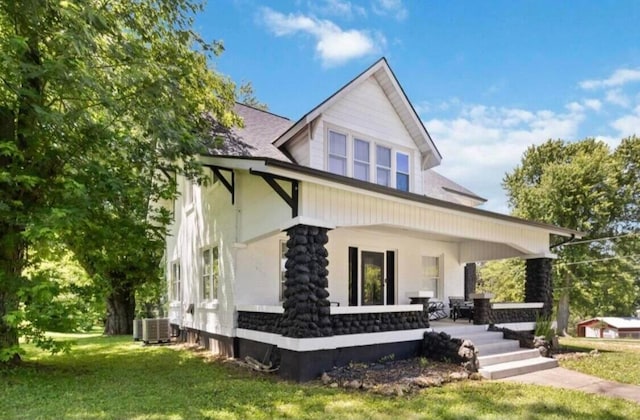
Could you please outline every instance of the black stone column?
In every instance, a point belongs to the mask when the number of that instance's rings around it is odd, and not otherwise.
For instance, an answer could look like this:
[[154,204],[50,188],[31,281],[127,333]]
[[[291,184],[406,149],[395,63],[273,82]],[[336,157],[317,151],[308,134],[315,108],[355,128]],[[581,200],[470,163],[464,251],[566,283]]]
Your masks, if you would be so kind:
[[470,296],[474,303],[473,310],[473,323],[477,325],[493,324],[491,303],[490,301],[494,294],[486,293],[472,293]]
[[470,295],[475,292],[477,280],[476,263],[466,263],[464,270],[464,299],[468,301]]
[[330,318],[330,307],[328,287],[328,253],[324,245],[328,242],[328,229],[303,225],[297,225],[287,230],[289,238],[287,245],[288,249],[287,253],[285,291],[284,312],[281,324],[281,332],[283,336],[299,338],[329,336],[334,335]]
[[541,312],[542,316],[550,316],[553,308],[553,295],[552,272],[552,259],[548,258],[538,258],[536,259],[530,259],[526,260],[525,300],[525,302],[543,302],[544,306]]

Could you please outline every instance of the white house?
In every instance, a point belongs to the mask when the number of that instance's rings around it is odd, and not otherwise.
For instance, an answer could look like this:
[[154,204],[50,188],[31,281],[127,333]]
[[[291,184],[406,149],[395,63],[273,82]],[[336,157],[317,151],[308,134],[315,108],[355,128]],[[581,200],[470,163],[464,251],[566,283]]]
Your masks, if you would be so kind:
[[363,349],[376,353],[411,354],[427,325],[422,305],[410,305],[410,297],[427,296],[446,301],[449,296],[465,296],[465,264],[517,256],[527,260],[527,302],[544,302],[545,312],[551,309],[550,236],[571,237],[579,232],[478,209],[485,200],[434,171],[443,159],[384,57],[295,122],[248,106],[236,105],[236,112],[244,118],[244,127],[225,134],[225,143],[201,158],[215,182],[203,188],[180,179],[181,197],[174,205],[175,217],[166,246],[171,324],[213,350],[230,356],[279,352],[282,375],[300,379],[316,374],[319,368],[363,355]]

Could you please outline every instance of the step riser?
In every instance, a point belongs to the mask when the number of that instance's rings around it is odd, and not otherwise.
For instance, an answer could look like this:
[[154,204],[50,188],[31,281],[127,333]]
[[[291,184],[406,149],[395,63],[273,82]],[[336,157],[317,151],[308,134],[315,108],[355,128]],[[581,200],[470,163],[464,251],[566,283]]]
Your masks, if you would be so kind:
[[535,358],[540,357],[540,352],[536,349],[527,349],[525,350],[518,351],[507,353],[503,353],[492,355],[479,357],[478,359],[480,367],[485,367],[503,363],[511,362],[515,361],[531,359]]
[[486,356],[517,351],[520,349],[518,341],[510,340],[504,342],[485,344],[480,344],[475,346],[478,351],[478,356]]
[[540,357],[541,360],[537,363],[533,364],[528,364],[521,366],[514,366],[506,367],[503,369],[499,369],[500,365],[494,365],[491,370],[481,368],[479,371],[482,376],[487,379],[500,379],[508,377],[520,375],[537,371],[550,369],[558,366],[558,360]]

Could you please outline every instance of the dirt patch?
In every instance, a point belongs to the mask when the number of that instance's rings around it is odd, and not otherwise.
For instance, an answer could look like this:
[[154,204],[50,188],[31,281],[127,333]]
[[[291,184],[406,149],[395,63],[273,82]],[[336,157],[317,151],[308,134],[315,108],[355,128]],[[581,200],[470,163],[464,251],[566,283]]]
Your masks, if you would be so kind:
[[423,358],[411,358],[413,359],[384,361],[373,363],[352,363],[325,373],[320,379],[323,384],[330,387],[340,387],[361,390],[386,395],[402,395],[416,391],[422,388],[441,386],[450,382],[472,379],[481,379],[480,374],[467,372],[462,366],[454,364],[434,361]]

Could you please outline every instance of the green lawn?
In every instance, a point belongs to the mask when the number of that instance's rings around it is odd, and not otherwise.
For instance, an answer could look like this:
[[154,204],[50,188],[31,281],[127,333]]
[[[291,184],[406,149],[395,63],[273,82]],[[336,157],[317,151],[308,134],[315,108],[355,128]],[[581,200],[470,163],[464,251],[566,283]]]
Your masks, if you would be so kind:
[[620,340],[577,338],[560,338],[560,344],[565,348],[588,352],[597,348],[599,354],[561,361],[561,366],[587,374],[596,376],[605,379],[629,384],[640,385],[640,340]]
[[466,382],[425,390],[415,395],[402,397],[387,397],[360,392],[326,388],[318,384],[297,384],[278,381],[272,376],[260,376],[220,361],[208,361],[190,351],[176,349],[169,346],[143,346],[127,337],[111,338],[96,336],[78,337],[78,344],[70,354],[53,356],[45,355],[27,347],[27,361],[23,367],[0,371],[0,419],[152,419],[156,420],[183,419],[262,419],[281,418],[304,419],[491,419],[495,418],[548,419],[636,419],[640,418],[640,406],[627,401],[568,391],[498,382]]

